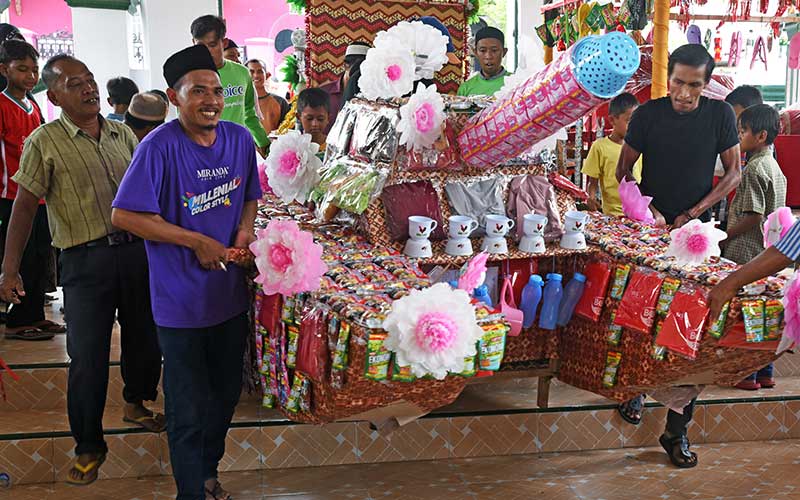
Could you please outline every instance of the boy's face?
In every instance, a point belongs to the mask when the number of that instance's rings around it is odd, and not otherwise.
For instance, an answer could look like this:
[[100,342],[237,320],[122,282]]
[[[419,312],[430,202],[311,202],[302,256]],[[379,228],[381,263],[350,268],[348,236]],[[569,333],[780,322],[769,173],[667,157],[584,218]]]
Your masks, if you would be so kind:
[[475,49],[482,71],[487,76],[493,76],[499,73],[502,67],[502,60],[507,51],[499,40],[490,38],[486,38],[477,42]]
[[0,64],[0,72],[7,78],[9,85],[18,89],[22,89],[27,92],[32,91],[39,79],[39,69],[38,62],[29,57],[22,60],[14,60],[6,64]]
[[620,137],[624,137],[627,133],[628,125],[633,113],[636,109],[636,106],[627,110],[623,113],[617,116],[609,115],[609,121],[612,127],[614,134]]
[[316,137],[323,133],[327,126],[329,121],[329,113],[324,106],[314,107],[306,106],[302,111],[300,115],[301,124],[304,132]]
[[755,151],[765,146],[767,137],[767,132],[763,131],[755,133],[747,126],[743,126],[740,122],[739,127],[739,133],[740,147],[743,152],[747,153]]

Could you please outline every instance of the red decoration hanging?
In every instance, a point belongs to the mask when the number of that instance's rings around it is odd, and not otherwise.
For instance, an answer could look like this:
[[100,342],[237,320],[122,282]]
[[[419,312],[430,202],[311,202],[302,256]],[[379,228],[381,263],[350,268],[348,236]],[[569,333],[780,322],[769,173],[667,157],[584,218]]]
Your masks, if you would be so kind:
[[755,44],[750,66],[750,70],[752,71],[757,60],[759,60],[764,63],[764,68],[766,72],[767,68],[767,57],[765,43],[764,38],[760,35]]
[[721,38],[718,34],[714,39],[714,58],[715,62],[720,62],[721,60]]
[[738,18],[739,8],[739,4],[738,0],[729,0],[729,5],[728,14],[731,19],[731,21],[736,22]]
[[763,14],[767,14],[769,5],[769,0],[760,0],[759,11],[759,12]]
[[740,20],[746,20],[750,19],[751,15],[751,8],[752,0],[743,0],[740,5],[741,7]]
[[[781,17],[787,10],[789,6],[790,0],[779,0],[778,7],[774,17],[778,18]],[[772,22],[771,25],[772,31],[775,38],[779,38],[781,35],[782,27],[782,23],[778,22]]]

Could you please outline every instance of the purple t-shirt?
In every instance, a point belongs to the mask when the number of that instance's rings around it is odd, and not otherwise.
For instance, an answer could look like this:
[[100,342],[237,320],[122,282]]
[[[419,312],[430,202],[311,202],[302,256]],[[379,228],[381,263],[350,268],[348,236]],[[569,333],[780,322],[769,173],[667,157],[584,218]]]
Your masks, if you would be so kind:
[[[168,222],[215,239],[227,247],[233,246],[245,202],[261,198],[261,193],[256,164],[255,147],[251,134],[244,128],[234,123],[219,121],[216,142],[208,148],[189,140],[177,119],[151,132],[136,149],[130,166],[122,182],[112,206],[126,210],[158,214]],[[187,247],[164,243],[146,241],[149,264],[152,307],[156,324],[163,327],[180,328],[203,328],[223,323],[248,309],[249,298],[245,272],[233,264],[227,265],[227,271],[208,271],[202,268],[194,252]]]

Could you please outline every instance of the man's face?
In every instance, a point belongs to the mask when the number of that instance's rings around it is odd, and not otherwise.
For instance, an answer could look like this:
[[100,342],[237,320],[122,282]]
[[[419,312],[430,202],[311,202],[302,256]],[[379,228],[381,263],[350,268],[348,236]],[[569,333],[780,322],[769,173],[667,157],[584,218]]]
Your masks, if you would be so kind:
[[314,107],[307,106],[302,110],[300,117],[301,122],[304,132],[313,135],[323,133],[328,124],[329,120],[329,113],[324,106]]
[[502,67],[502,60],[507,51],[498,39],[485,38],[477,42],[476,47],[476,53],[483,73],[487,76],[493,76],[499,73]]
[[22,60],[14,60],[6,64],[0,64],[0,73],[7,78],[8,82],[16,88],[29,92],[35,87],[39,77],[39,69],[38,62],[29,57]]
[[179,117],[181,123],[188,127],[210,130],[215,129],[219,121],[224,105],[223,89],[218,74],[209,70],[196,70],[188,73],[182,77],[176,89],[168,89],[169,100],[180,110]]
[[86,117],[98,114],[100,110],[100,103],[98,87],[93,74],[89,70],[84,63],[74,60],[61,60],[56,63],[53,68],[58,77],[52,88],[48,90],[48,97],[53,104],[60,107],[71,117]]
[[264,86],[266,79],[266,74],[265,70],[261,64],[257,62],[250,62],[247,66],[249,70],[250,75],[255,85],[260,86]]
[[235,47],[224,50],[224,59],[234,62],[240,63],[241,59],[239,49]]
[[211,54],[217,68],[221,68],[224,64],[224,57],[223,42],[214,32],[210,32],[199,39],[193,39],[194,45],[200,44],[206,46]]
[[676,64],[669,78],[669,90],[671,102],[674,110],[678,113],[688,113],[693,111],[698,107],[701,95],[707,85],[705,78],[706,66],[693,67],[681,64]]

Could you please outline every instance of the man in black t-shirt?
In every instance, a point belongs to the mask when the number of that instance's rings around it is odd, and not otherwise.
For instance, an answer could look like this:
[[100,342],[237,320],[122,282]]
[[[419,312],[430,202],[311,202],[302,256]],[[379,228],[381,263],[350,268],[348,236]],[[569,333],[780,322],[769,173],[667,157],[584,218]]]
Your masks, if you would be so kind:
[[[640,186],[642,194],[654,197],[650,206],[658,225],[682,226],[695,217],[707,222],[710,218],[710,208],[722,199],[737,186],[740,180],[740,153],[736,117],[730,105],[723,101],[710,100],[701,95],[710,80],[715,64],[713,59],[702,45],[690,44],[676,49],[670,56],[668,66],[670,96],[652,100],[638,108],[633,114],[622,149],[617,169],[617,179],[633,179],[632,169],[639,157],[643,156],[642,182]],[[681,468],[695,467],[698,462],[696,453],[691,452],[686,430],[691,421],[696,399],[693,399],[680,414],[672,410],[668,412],[666,430],[659,440],[674,465]],[[717,155],[722,159],[725,175],[717,185],[712,186]]]
[[[713,59],[702,45],[688,44],[676,49],[669,59],[669,96],[651,101],[638,108],[632,117],[621,153],[617,171],[617,179],[632,178],[632,168],[638,157],[643,156],[643,168],[641,186],[642,194],[653,197],[651,208],[658,224],[679,227],[695,217],[707,221],[710,216],[709,209],[737,186],[740,179],[740,157],[737,125],[734,111],[726,102],[709,99],[701,95],[710,80],[715,65]],[[716,159],[719,154],[726,174],[716,186],[712,188]]]

